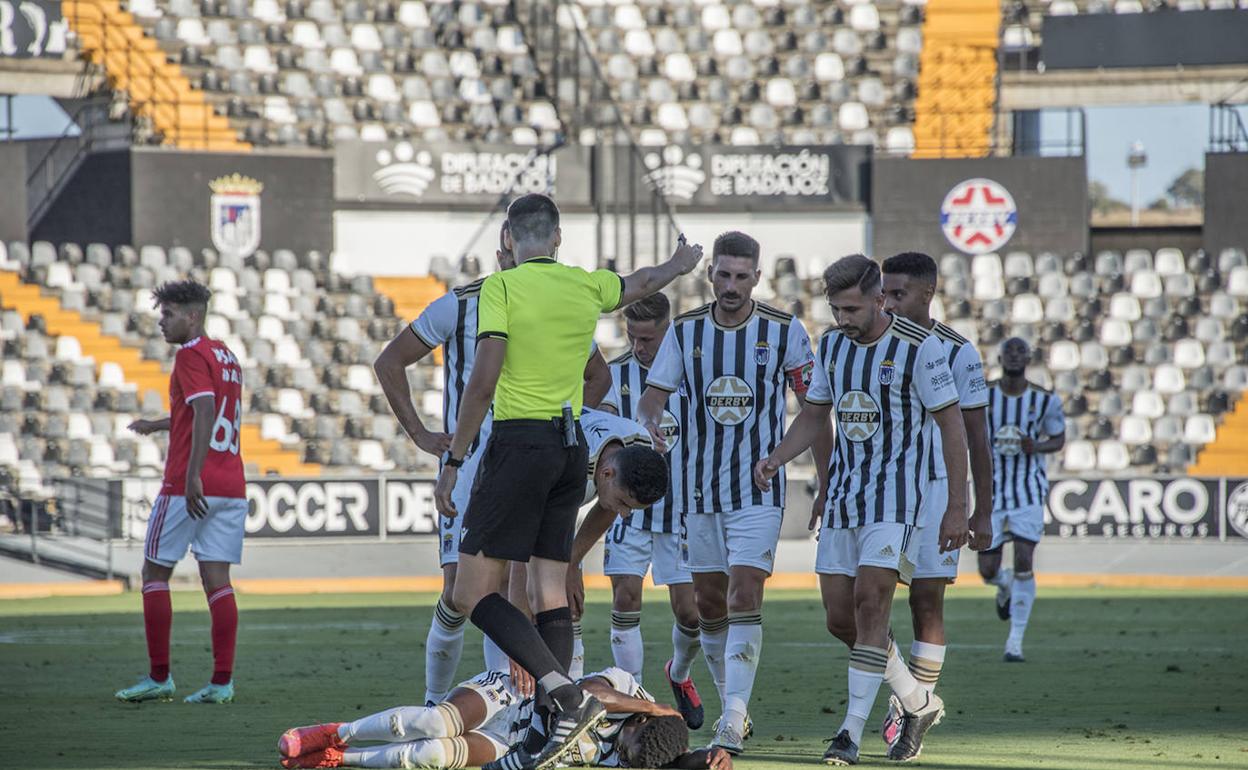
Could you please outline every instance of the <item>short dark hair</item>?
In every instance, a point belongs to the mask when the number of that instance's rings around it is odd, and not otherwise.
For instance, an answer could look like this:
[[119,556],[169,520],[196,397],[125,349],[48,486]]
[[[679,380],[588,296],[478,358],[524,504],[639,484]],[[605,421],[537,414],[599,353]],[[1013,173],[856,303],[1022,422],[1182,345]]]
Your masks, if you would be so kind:
[[640,727],[636,735],[636,747],[627,758],[628,766],[635,768],[664,768],[688,751],[689,731],[684,719],[679,716],[661,716],[648,718]]
[[884,260],[882,270],[886,274],[904,275],[935,284],[938,277],[937,263],[931,256],[920,252],[902,252]]
[[670,302],[666,295],[661,292],[656,292],[625,307],[623,312],[626,319],[632,321],[647,321],[664,322],[670,317]]
[[154,307],[159,307],[163,305],[207,305],[212,295],[211,289],[193,280],[172,281],[161,284],[153,290]]
[[830,296],[855,286],[865,293],[878,289],[881,283],[881,274],[879,266],[875,261],[861,254],[851,254],[834,262],[824,270],[823,275],[826,296]]
[[663,498],[668,491],[669,475],[667,462],[659,452],[647,446],[635,445],[624,447],[616,456],[617,468],[623,485],[639,503],[648,506]]
[[757,240],[741,231],[729,231],[721,234],[714,241],[712,252],[712,259],[721,255],[741,257],[747,257],[757,262],[760,256],[761,248]]
[[507,222],[514,242],[526,242],[543,241],[550,238],[559,226],[560,218],[558,207],[548,195],[533,193],[520,196],[508,207]]

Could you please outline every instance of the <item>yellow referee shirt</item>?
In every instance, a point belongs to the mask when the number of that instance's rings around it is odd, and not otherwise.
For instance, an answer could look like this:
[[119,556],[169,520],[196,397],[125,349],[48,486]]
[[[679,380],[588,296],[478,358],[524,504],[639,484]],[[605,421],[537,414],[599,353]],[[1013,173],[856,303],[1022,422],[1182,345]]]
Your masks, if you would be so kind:
[[623,292],[623,278],[608,270],[586,271],[581,268],[559,264],[549,257],[528,259],[512,269],[491,274],[482,285],[478,305],[478,340],[491,337],[507,339],[506,352],[493,403],[495,420],[530,419],[547,420],[561,415],[564,402],[571,402],[574,416],[581,413],[586,352],[590,347],[600,314],[617,309]]

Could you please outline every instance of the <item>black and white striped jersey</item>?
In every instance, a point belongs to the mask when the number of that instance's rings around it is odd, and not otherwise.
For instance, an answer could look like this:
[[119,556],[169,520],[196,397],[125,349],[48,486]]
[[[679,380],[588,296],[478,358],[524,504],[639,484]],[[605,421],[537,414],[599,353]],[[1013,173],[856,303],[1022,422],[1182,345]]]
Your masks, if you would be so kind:
[[1045,437],[1061,435],[1065,433],[1065,419],[1060,397],[1030,382],[1020,395],[1011,396],[1003,392],[999,381],[988,382],[988,423],[993,451],[993,506],[996,511],[1008,510],[1045,504],[1048,490],[1047,463],[1045,455],[1023,453],[1021,444],[1023,437],[1038,441]]
[[[671,471],[671,460],[681,440],[680,424],[676,417],[680,410],[683,396],[678,393],[670,393],[660,424],[666,441],[668,451],[666,455],[669,465],[669,483],[667,495],[663,499],[644,509],[634,511],[622,519],[625,525],[652,532],[673,533],[677,531],[678,517],[675,511]],[[603,403],[614,407],[619,415],[626,419],[635,420],[639,404],[644,391],[648,369],[630,351],[608,363],[613,385]]]
[[723,512],[754,506],[784,506],[784,472],[766,493],[754,486],[751,472],[755,464],[770,453],[783,437],[787,388],[805,392],[813,364],[809,338],[801,322],[791,314],[757,302],[748,318],[735,327],[725,328],[714,321],[713,303],[676,317],[670,325],[648,375],[646,384],[678,395],[676,419],[680,437],[671,459],[676,514]]
[[[944,349],[959,397],[960,409],[969,410],[986,407],[988,402],[987,388],[984,377],[982,359],[974,344],[943,323],[937,322],[930,332],[936,337]],[[928,432],[930,443],[929,478],[933,480],[948,477],[943,454],[943,444],[940,433],[934,423],[929,423]]]
[[[430,304],[409,327],[429,348],[444,347],[443,361],[444,381],[443,414],[443,430],[451,435],[455,432],[461,401],[475,361],[478,299],[484,278],[463,286],[454,288]],[[469,451],[475,452],[481,439],[488,436],[492,417],[488,414],[477,437]]]
[[817,362],[806,401],[833,406],[835,439],[829,470],[829,490],[824,526],[836,528],[852,528],[871,523],[891,522],[915,525],[927,479],[929,448],[925,431],[931,413],[958,403],[959,397],[942,344],[927,329],[894,314],[885,333],[865,346],[832,329],[824,333],[819,341]]

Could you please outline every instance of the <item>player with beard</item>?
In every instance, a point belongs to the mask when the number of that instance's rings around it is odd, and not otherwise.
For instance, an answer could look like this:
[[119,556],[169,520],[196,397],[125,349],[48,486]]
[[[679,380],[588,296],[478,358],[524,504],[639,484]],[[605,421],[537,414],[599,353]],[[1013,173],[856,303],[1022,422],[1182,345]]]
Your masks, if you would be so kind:
[[716,238],[708,274],[716,301],[677,317],[668,328],[649,373],[637,415],[660,445],[664,445],[663,411],[677,393],[679,438],[671,462],[676,513],[684,517],[688,567],[692,573],[703,652],[724,706],[711,744],[737,754],[749,733],[747,713],[762,647],[762,603],[765,582],[772,572],[784,504],[784,478],[765,492],[753,485],[751,467],[771,452],[784,436],[786,394],[791,389],[801,402],[813,364],[808,334],[796,316],[750,299],[759,278],[760,243],[742,232],[727,232]]
[[[948,499],[939,530],[939,551],[955,551],[967,538],[966,494],[967,446],[957,391],[940,342],[923,327],[884,311],[880,267],[863,255],[851,255],[835,262],[824,271],[825,296],[839,325],[823,333],[805,406],[778,447],[755,467],[756,484],[766,490],[782,467],[828,432],[828,415],[835,410],[836,438],[829,468],[829,493],[816,559],[828,630],[850,647],[847,712],[841,728],[824,753],[823,762],[834,765],[857,764],[863,730],[881,683],[887,681],[902,705],[904,719],[915,723],[906,732],[919,745],[926,731],[941,720],[944,710],[940,697],[921,688],[904,665],[889,666],[889,617],[896,584],[910,581],[915,529],[927,485],[928,457],[927,425],[933,421],[941,434],[944,460],[949,474]],[[895,749],[890,749],[889,758],[902,758]]]
[[[1013,337],[1001,343],[999,359],[1004,374],[1001,379],[989,383],[988,423],[992,439],[994,475],[991,547],[979,554],[979,571],[985,582],[997,587],[997,612],[1001,619],[1011,621],[1003,657],[1006,662],[1024,662],[1022,643],[1036,595],[1033,561],[1035,549],[1043,533],[1043,518],[1048,489],[1045,455],[1060,451],[1065,445],[1065,419],[1061,402],[1057,395],[1027,380],[1026,371],[1031,351],[1023,339]],[[1001,569],[1003,543],[1009,538],[1013,543],[1013,570]]]

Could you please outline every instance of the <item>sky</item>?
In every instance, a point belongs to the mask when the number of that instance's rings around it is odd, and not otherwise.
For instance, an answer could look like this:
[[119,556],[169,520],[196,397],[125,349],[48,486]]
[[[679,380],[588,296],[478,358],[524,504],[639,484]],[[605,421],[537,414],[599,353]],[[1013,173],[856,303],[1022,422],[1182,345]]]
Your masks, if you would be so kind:
[[[1163,195],[1170,182],[1188,168],[1203,168],[1205,151],[1209,141],[1209,109],[1207,105],[1190,103],[1146,106],[1097,107],[1086,109],[1086,149],[1090,180],[1106,183],[1113,197],[1130,202],[1130,175],[1126,163],[1127,150],[1134,141],[1143,141],[1148,158],[1147,166],[1141,171],[1141,205],[1145,206]],[[68,123],[68,117],[51,98],[36,96],[16,96],[13,103],[14,120],[18,138],[60,135]],[[1066,110],[1051,110],[1041,115],[1041,131],[1044,143],[1063,142],[1066,137]],[[1248,126],[1248,105],[1240,108],[1244,123]],[[3,106],[0,102],[0,127],[3,120]]]

